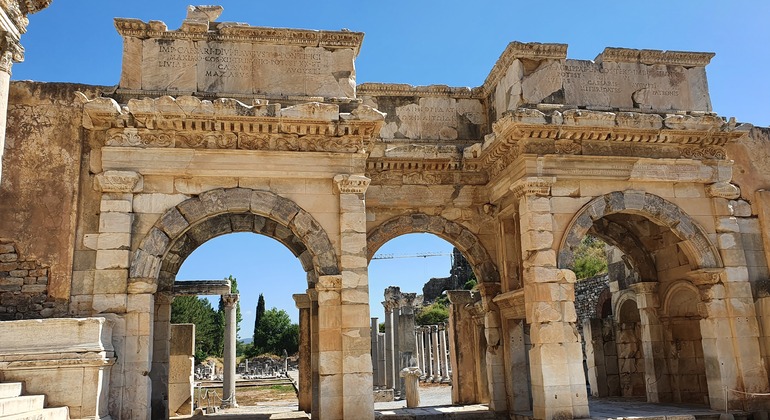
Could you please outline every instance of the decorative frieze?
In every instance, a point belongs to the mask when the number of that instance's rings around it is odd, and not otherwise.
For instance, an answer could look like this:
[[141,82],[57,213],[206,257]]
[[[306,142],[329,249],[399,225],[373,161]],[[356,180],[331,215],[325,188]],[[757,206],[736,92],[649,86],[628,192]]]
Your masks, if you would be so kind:
[[355,175],[341,174],[334,177],[334,180],[341,195],[342,194],[364,194],[366,191],[371,181],[370,179],[362,175]]
[[513,184],[509,188],[514,197],[519,198],[523,196],[549,196],[551,187],[556,181],[556,177],[528,177],[517,181]]

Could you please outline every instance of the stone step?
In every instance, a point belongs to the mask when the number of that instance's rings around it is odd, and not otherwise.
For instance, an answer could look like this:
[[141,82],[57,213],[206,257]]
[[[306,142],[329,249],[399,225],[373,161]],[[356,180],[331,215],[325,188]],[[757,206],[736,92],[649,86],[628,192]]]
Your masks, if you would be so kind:
[[41,395],[33,395],[31,396],[20,396],[0,399],[0,419],[3,419],[8,416],[19,414],[31,411],[43,409],[45,397]]
[[8,383],[0,383],[0,399],[4,398],[8,398],[20,396],[22,391],[22,383],[18,382],[10,382]]
[[0,420],[69,420],[68,407],[58,407],[56,408],[48,408],[31,411],[9,416],[0,416]]

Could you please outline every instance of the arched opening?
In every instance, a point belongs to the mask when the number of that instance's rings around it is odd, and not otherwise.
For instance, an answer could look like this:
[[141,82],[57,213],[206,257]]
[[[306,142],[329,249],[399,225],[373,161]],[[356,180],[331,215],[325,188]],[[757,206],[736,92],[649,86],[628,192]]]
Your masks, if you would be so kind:
[[[283,244],[299,261],[305,274],[308,289],[313,289],[319,277],[339,274],[337,256],[326,233],[312,216],[293,202],[270,192],[238,188],[212,190],[178,204],[163,214],[142,241],[139,247],[133,254],[130,270],[129,288],[156,288],[154,312],[154,328],[150,338],[153,342],[153,369],[151,373],[154,415],[164,417],[168,399],[168,363],[170,352],[169,340],[171,298],[174,294],[176,277],[182,264],[198,247],[212,239],[231,233],[250,232],[269,237]],[[312,392],[312,400],[316,402],[319,395],[319,377],[317,369],[304,369],[299,381],[311,385],[300,389],[300,401],[311,399],[306,393]],[[305,352],[300,354],[300,364],[313,365],[310,360],[318,357],[318,342],[313,342],[308,334],[301,334],[310,344]],[[300,326],[300,331],[311,331],[318,317],[306,317],[309,323],[306,327]],[[311,408],[309,401],[306,406],[299,408],[307,411]],[[309,312],[311,305],[304,309]]]
[[[490,401],[485,360],[487,343],[484,334],[485,310],[481,307],[480,296],[473,285],[500,283],[497,271],[488,254],[476,236],[461,225],[439,217],[420,214],[410,214],[390,219],[370,231],[368,238],[370,293],[373,309],[380,304],[377,300],[378,266],[385,264],[375,255],[392,254],[411,254],[417,261],[430,259],[421,256],[440,250],[451,251],[453,263],[445,265],[443,274],[429,280],[425,279],[414,284],[399,283],[401,296],[400,304],[388,301],[387,291],[385,304],[393,309],[385,314],[386,322],[397,324],[394,320],[408,318],[412,309],[403,307],[405,291],[413,292],[427,297],[417,314],[435,310],[437,305],[442,306],[449,319],[436,325],[418,325],[415,330],[414,341],[417,357],[416,365],[422,370],[421,383],[446,384],[451,382],[452,388],[444,387],[444,395],[431,397],[425,405],[484,403]],[[400,392],[397,380],[389,381],[402,366],[397,365],[398,356],[392,355],[396,362],[384,364],[384,378],[379,380],[375,371],[375,385],[387,389],[393,382],[396,395]],[[391,344],[387,330],[380,338],[386,341],[386,356],[394,346],[404,350],[404,343],[396,341],[404,334],[395,332],[396,343]],[[432,244],[443,243],[442,248],[432,245],[414,248],[414,243],[429,237]],[[395,271],[388,262],[387,277],[392,283]],[[399,265],[407,258],[391,260]],[[405,345],[413,346],[410,338]],[[429,392],[436,394],[435,385]],[[389,296],[394,295],[392,288]]]
[[[193,251],[182,264],[176,277],[178,281],[232,278],[237,282],[238,300],[238,314],[242,316],[238,326],[237,365],[237,405],[242,406],[263,406],[267,401],[276,411],[297,410],[298,402],[294,387],[286,376],[297,382],[299,375],[298,351],[299,347],[299,313],[292,298],[293,294],[305,293],[307,287],[306,274],[296,257],[282,244],[271,238],[251,233],[231,233],[211,239]],[[172,343],[174,325],[181,319],[187,321],[183,310],[196,299],[207,299],[211,306],[210,312],[216,317],[212,330],[206,331],[196,325],[196,354],[194,403],[198,407],[218,405],[222,396],[222,356],[221,340],[224,336],[222,298],[218,296],[177,296],[172,304]],[[175,385],[171,376],[169,380],[169,409],[174,410]],[[175,370],[173,364],[175,356],[172,351],[170,358],[172,376]],[[218,348],[208,349],[212,342],[218,344]],[[260,326],[255,322],[260,311]],[[286,358],[283,357],[282,349],[287,351]]]
[[[700,227],[673,203],[654,195],[636,191],[610,193],[591,201],[578,212],[563,237],[558,260],[559,268],[572,268],[581,243],[588,234],[607,243],[609,292],[596,292],[605,295],[602,306],[595,306],[598,320],[590,325],[590,334],[586,336],[589,371],[588,375],[594,396],[617,395],[628,397],[646,396],[649,402],[682,401],[708,403],[702,359],[703,350],[700,340],[700,327],[697,308],[700,299],[697,293],[688,294],[687,315],[674,316],[675,321],[668,321],[668,309],[662,306],[663,292],[695,270],[720,267],[721,259]],[[685,348],[687,358],[684,379],[678,371],[678,361],[674,360],[677,346]],[[668,325],[678,330],[669,337],[665,337]],[[684,281],[691,289],[695,290],[690,282]],[[592,387],[598,383],[600,392]],[[684,380],[696,382],[685,385]],[[611,344],[614,340],[615,355]],[[607,379],[602,383],[599,376]],[[614,376],[617,372],[617,386]]]

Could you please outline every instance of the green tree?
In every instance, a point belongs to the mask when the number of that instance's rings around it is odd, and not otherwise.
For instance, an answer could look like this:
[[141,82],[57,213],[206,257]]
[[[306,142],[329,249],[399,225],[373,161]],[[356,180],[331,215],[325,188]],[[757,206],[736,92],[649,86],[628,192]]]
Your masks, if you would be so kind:
[[262,293],[260,293],[256,309],[256,313],[253,334],[253,339],[252,344],[257,342],[257,330],[261,320],[263,318],[265,311],[265,301],[264,297]]
[[605,251],[606,244],[601,240],[592,236],[585,236],[576,248],[574,255],[574,262],[573,269],[578,279],[588,278],[607,271],[607,261]]
[[265,312],[260,321],[255,333],[254,350],[255,354],[263,354],[267,353],[281,355],[284,349],[290,354],[294,354],[298,351],[299,329],[297,325],[292,323],[287,312],[273,307]]
[[207,299],[198,298],[197,296],[181,296],[174,299],[171,308],[171,323],[191,323],[195,324],[196,331],[195,338],[195,353],[196,363],[202,362],[207,356],[216,354],[217,348],[217,336],[218,332],[216,324],[217,318],[217,314]]
[[447,307],[439,303],[434,303],[421,309],[415,318],[415,323],[418,325],[434,325],[448,321],[449,313]]

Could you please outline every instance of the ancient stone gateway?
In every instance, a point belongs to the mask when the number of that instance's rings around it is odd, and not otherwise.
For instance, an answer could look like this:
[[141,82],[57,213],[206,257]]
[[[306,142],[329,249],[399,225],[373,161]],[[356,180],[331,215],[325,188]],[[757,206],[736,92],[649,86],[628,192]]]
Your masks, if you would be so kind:
[[[478,292],[450,292],[453,398],[456,403],[484,403],[501,415],[531,411],[536,419],[589,417],[587,381],[595,395],[642,395],[652,402],[687,401],[718,409],[767,410],[767,401],[749,394],[769,392],[770,328],[769,270],[770,175],[770,132],[712,114],[705,69],[713,54],[607,48],[593,61],[567,59],[565,44],[510,43],[481,87],[471,88],[356,83],[355,63],[363,33],[264,28],[217,21],[219,7],[191,8],[180,29],[169,30],[163,22],[115,19],[125,45],[120,85],[108,95],[98,86],[20,82],[11,83],[0,202],[0,332],[71,330],[56,346],[67,357],[42,359],[24,351],[24,342],[0,347],[0,380],[25,380],[30,391],[47,394],[50,404],[75,406],[80,416],[138,419],[168,417],[170,342],[169,308],[179,267],[199,244],[230,232],[252,232],[275,238],[295,254],[307,273],[307,292],[294,297],[301,312],[304,370],[313,394],[300,400],[316,419],[373,419],[368,260],[384,242],[402,234],[427,231],[446,239],[463,252],[481,281]],[[578,335],[572,263],[576,247],[587,233],[601,238],[621,252],[634,275],[613,280],[602,298],[602,319],[591,320]],[[72,389],[53,379],[62,367],[75,365],[99,382],[73,402]],[[599,346],[623,350],[600,355]],[[54,156],[44,166],[39,156]]]

